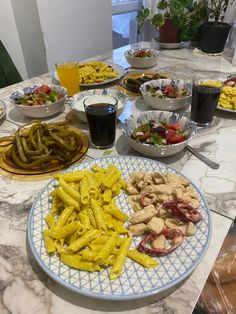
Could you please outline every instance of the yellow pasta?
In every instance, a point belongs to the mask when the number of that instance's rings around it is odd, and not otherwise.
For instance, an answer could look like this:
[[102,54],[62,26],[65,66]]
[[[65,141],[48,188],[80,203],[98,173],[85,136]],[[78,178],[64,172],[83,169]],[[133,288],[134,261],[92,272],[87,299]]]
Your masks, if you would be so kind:
[[59,187],[58,190],[57,194],[67,205],[72,206],[79,211],[80,209],[80,207],[79,202],[78,202],[72,198],[69,194],[66,193],[62,187]]
[[129,258],[137,262],[143,266],[148,268],[152,268],[156,267],[160,265],[160,263],[151,257],[143,253],[141,253],[135,249],[134,250],[130,250],[127,255],[128,255]]
[[126,183],[121,176],[120,170],[112,164],[105,169],[93,164],[92,170],[78,171],[62,174],[54,175],[59,185],[49,194],[52,199],[50,212],[46,215],[45,219],[48,229],[44,229],[43,236],[46,250],[48,254],[57,254],[62,262],[70,267],[86,271],[98,271],[105,267],[112,266],[109,277],[112,280],[118,277],[122,271],[127,255],[136,262],[141,263],[146,267],[150,267],[151,263],[149,258],[144,258],[140,259],[140,255],[129,250],[131,238],[127,237],[128,230],[122,225],[129,217],[117,207],[114,196],[120,193],[121,189],[127,189]]
[[97,265],[97,264],[91,262],[85,261],[79,255],[75,254],[69,254],[61,253],[60,256],[61,261],[65,264],[71,267],[81,270],[90,271],[88,272],[98,271],[102,268]]
[[61,178],[59,180],[59,186],[61,186],[66,193],[77,202],[80,203],[80,197],[81,197],[79,192],[78,192],[74,189],[66,182]]
[[55,242],[53,238],[51,238],[49,234],[49,230],[48,229],[44,229],[43,232],[43,236],[46,250],[48,254],[50,254],[56,252]]
[[125,238],[122,242],[121,246],[118,252],[111,270],[109,274],[110,279],[113,280],[117,278],[121,273],[127,256],[131,242],[132,237],[129,238]]
[[97,228],[100,230],[105,232],[107,230],[104,218],[102,209],[99,205],[97,201],[95,199],[91,199],[91,205],[94,215],[96,223]]

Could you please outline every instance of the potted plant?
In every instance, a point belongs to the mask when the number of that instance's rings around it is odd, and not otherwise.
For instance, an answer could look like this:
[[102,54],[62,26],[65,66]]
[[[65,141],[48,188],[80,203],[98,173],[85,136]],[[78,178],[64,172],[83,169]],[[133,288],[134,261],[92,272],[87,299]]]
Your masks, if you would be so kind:
[[208,20],[201,25],[199,35],[199,47],[203,52],[210,53],[221,53],[224,49],[224,48],[231,26],[229,23],[225,23],[223,22],[226,9],[229,3],[233,4],[234,0],[209,0],[208,7]]
[[[200,25],[207,19],[207,0],[161,0],[157,4],[158,13],[150,17],[150,11],[148,8],[144,8],[137,14],[138,30],[140,31],[143,24],[146,19],[151,18],[151,23],[154,28],[159,28],[160,38],[159,37],[160,42],[174,42],[194,40],[197,38]],[[165,37],[168,32],[168,30],[171,37]]]

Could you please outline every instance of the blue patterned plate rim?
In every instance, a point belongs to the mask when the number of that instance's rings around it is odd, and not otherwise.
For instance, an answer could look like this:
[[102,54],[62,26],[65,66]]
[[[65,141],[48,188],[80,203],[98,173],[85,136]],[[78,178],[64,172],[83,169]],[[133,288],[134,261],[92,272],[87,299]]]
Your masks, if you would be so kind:
[[[206,235],[206,240],[200,253],[190,267],[181,275],[176,279],[160,287],[154,287],[148,291],[142,292],[117,294],[111,293],[106,294],[102,291],[98,293],[88,289],[82,289],[72,284],[67,282],[50,269],[44,262],[37,251],[33,237],[34,228],[33,223],[36,205],[41,199],[42,194],[46,192],[52,184],[57,181],[54,179],[50,180],[46,186],[40,191],[33,204],[29,215],[28,226],[28,240],[32,253],[39,265],[49,277],[50,277],[65,288],[85,296],[99,299],[116,301],[138,299],[154,295],[155,294],[163,292],[174,287],[188,277],[199,264],[206,253],[210,243],[212,231],[212,220],[211,213],[206,200],[199,188],[186,176],[172,167],[151,159],[141,157],[127,156],[111,156],[107,157],[103,157],[89,160],[73,166],[62,172],[63,173],[74,170],[79,169],[83,170],[88,168],[91,165],[95,163],[101,166],[106,166],[111,163],[115,164],[122,162],[126,164],[130,161],[132,166],[135,162],[142,163],[146,162],[150,164],[155,168],[150,171],[160,171],[161,167],[163,167],[165,171],[171,171],[187,179],[191,182],[191,185],[197,192],[201,202],[204,206],[201,212],[206,214],[206,221],[202,220],[205,224],[207,221],[207,232],[203,234]],[[151,277],[147,278],[150,280],[158,275],[158,271],[160,267],[158,267],[151,270]],[[168,260],[178,249],[164,258]],[[44,219],[41,209],[40,211],[41,223]],[[88,273],[83,271],[75,270],[78,273]],[[159,166],[158,170],[153,166]],[[108,280],[111,286],[113,283]],[[42,240],[42,231],[41,233],[41,242]],[[96,273],[98,277],[101,272],[100,273]],[[160,262],[162,267],[162,260]],[[71,269],[68,267],[70,273]],[[100,165],[104,163],[106,165]],[[161,258],[157,259],[161,260]]]

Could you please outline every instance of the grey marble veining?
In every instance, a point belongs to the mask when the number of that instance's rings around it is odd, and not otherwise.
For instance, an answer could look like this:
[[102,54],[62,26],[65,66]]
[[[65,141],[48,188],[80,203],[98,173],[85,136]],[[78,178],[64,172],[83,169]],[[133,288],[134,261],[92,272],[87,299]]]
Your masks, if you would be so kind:
[[[88,298],[74,293],[62,287],[47,276],[36,263],[29,248],[27,238],[27,230],[28,216],[33,202],[40,190],[44,187],[48,180],[34,181],[18,181],[1,176],[0,181],[0,287],[1,294],[0,305],[0,313],[26,314],[31,313],[46,314],[75,313],[86,314],[95,313],[154,314],[191,313],[195,305],[230,226],[231,220],[216,213],[234,218],[236,213],[236,179],[236,148],[235,144],[236,132],[236,114],[217,111],[213,127],[208,129],[199,129],[196,135],[191,142],[192,146],[210,158],[220,163],[220,169],[212,170],[187,151],[183,151],[172,157],[155,159],[177,169],[190,178],[201,190],[205,196],[213,213],[212,239],[207,253],[192,275],[177,287],[163,295],[158,295],[134,301],[111,302]],[[155,69],[164,70],[176,77],[184,78],[225,76],[236,72],[236,67],[232,66],[229,60],[223,56],[213,57],[184,49],[176,50],[161,50],[159,60]],[[7,113],[5,118],[0,121],[0,135],[5,136],[15,132],[16,128],[30,120],[20,115],[9,101],[10,94],[21,87],[37,83],[42,84],[51,84],[53,74],[49,73],[0,90],[0,98],[7,104]],[[140,155],[129,147],[118,123],[116,144],[109,152],[113,155]],[[82,123],[71,111],[67,104],[64,111],[46,121],[59,121],[69,117],[72,124],[88,132],[87,124]],[[123,54],[127,47],[123,47],[105,55],[96,57],[97,60],[110,61],[129,67]],[[131,98],[129,104],[126,109],[129,115],[136,110],[145,110],[149,108],[139,99]],[[86,156],[94,158],[104,156],[104,151],[95,150],[90,147]],[[185,113],[189,116],[189,107]]]

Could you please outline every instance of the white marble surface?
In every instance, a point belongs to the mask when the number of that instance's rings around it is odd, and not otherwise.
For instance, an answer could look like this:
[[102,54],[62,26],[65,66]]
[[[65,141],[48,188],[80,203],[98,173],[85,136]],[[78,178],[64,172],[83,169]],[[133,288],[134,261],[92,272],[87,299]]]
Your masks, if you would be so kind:
[[[208,250],[202,261],[191,276],[183,283],[167,296],[159,295],[134,301],[113,302],[97,300],[81,296],[66,290],[50,279],[39,267],[32,256],[27,243],[27,220],[30,209],[36,195],[48,180],[21,182],[4,177],[0,177],[0,206],[1,210],[0,223],[0,274],[1,288],[0,313],[26,314],[31,313],[47,314],[62,313],[134,313],[191,313],[196,303],[232,221],[218,214],[222,214],[230,218],[235,218],[236,192],[235,182],[236,174],[235,162],[236,158],[236,149],[235,145],[236,131],[235,123],[236,115],[231,113],[217,112],[213,128],[205,130],[198,130],[197,134],[190,144],[210,158],[220,163],[220,169],[212,170],[185,150],[172,157],[155,159],[173,167],[185,174],[202,190],[213,212],[212,239]],[[170,73],[174,76],[184,78],[226,76],[232,73],[236,73],[236,68],[231,65],[230,60],[223,56],[211,57],[186,49],[177,50],[161,50],[160,57],[156,68]],[[38,83],[51,83],[51,74],[44,75],[0,90],[0,98],[7,104],[7,115],[0,122],[0,137],[13,133],[19,125],[26,123],[31,119],[21,116],[9,101],[10,94],[20,87]],[[118,124],[116,145],[108,152],[113,155],[138,155],[127,144]],[[79,127],[87,132],[87,125],[79,121],[67,105],[65,111],[46,121],[58,121],[67,118],[71,119],[73,125]],[[124,47],[106,55],[97,57],[99,59],[113,61],[127,67],[128,66],[122,53],[128,48]],[[148,107],[140,99],[136,100],[132,98],[127,108],[131,110],[143,110]],[[88,158],[102,157],[105,152],[90,148],[87,154]],[[185,112],[188,116],[189,109]],[[141,45],[149,45],[145,43]]]

